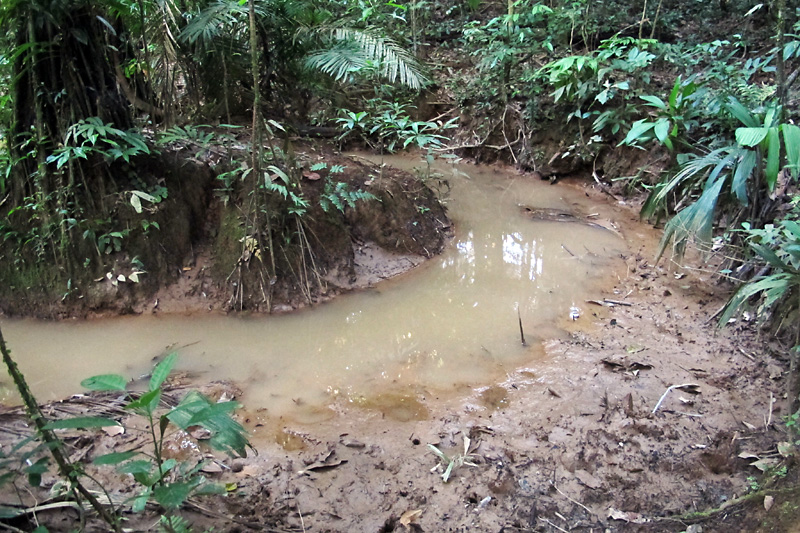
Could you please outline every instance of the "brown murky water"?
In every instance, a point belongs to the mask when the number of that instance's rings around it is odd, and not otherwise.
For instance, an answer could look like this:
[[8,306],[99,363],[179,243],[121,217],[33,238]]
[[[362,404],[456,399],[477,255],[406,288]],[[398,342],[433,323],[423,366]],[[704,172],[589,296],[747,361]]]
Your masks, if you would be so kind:
[[[251,409],[266,408],[270,415],[311,423],[334,416],[330,406],[345,404],[376,410],[402,421],[424,418],[428,412],[417,397],[429,391],[442,392],[491,385],[522,364],[531,368],[546,356],[541,341],[558,335],[572,312],[588,323],[584,300],[595,297],[615,280],[614,269],[622,264],[617,258],[626,248],[624,241],[611,231],[570,222],[532,221],[519,206],[541,207],[608,216],[609,207],[590,203],[580,190],[522,177],[489,168],[442,165],[439,169],[452,188],[448,204],[457,235],[445,253],[409,273],[362,292],[348,294],[326,304],[289,315],[262,317],[239,317],[212,315],[178,316],[158,315],[52,323],[27,320],[2,320],[3,332],[39,400],[54,400],[79,391],[81,379],[99,373],[124,373],[132,378],[148,372],[154,358],[175,349],[180,355],[179,368],[198,374],[198,380],[234,379],[245,391],[244,401]],[[495,392],[484,394],[486,405],[499,406],[505,399]],[[528,346],[521,346],[517,308],[522,319]],[[408,159],[391,158],[387,163],[408,167]]]

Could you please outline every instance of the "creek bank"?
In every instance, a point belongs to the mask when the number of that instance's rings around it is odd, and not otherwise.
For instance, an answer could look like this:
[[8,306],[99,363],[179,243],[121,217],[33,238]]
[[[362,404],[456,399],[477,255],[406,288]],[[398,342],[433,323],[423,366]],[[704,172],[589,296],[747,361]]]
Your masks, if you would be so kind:
[[[241,205],[247,201],[248,191],[226,189],[208,164],[215,154],[199,160],[185,148],[163,155],[136,160],[140,182],[161,184],[170,192],[167,198],[139,213],[123,199],[115,204],[114,218],[122,230],[118,245],[86,252],[97,255],[102,264],[97,268],[79,269],[71,274],[44,260],[33,265],[17,260],[12,242],[4,242],[0,296],[0,314],[44,318],[90,317],[149,312],[250,311],[264,312],[285,311],[326,300],[342,292],[365,287],[404,272],[441,252],[452,233],[451,224],[437,194],[421,179],[403,171],[340,155],[322,147],[310,145],[297,148],[298,172],[302,172],[298,194],[308,204],[304,213],[280,220],[281,228],[274,234],[250,227],[241,215]],[[348,203],[342,195],[361,190],[375,197]],[[263,242],[270,240],[270,234],[275,253],[270,266]],[[326,169],[309,170],[321,162]]]

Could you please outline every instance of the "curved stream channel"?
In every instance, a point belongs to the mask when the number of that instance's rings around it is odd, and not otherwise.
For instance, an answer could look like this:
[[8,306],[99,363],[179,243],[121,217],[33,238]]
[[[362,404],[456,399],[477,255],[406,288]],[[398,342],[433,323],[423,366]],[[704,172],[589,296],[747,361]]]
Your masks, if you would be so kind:
[[[520,206],[551,208],[608,218],[611,207],[588,199],[581,190],[565,185],[554,185],[489,167],[442,165],[439,169],[452,188],[447,205],[457,233],[445,252],[410,272],[369,289],[341,296],[330,302],[287,315],[238,317],[204,313],[190,316],[148,315],[84,321],[49,322],[3,319],[2,326],[8,344],[40,401],[54,400],[80,391],[80,379],[100,373],[121,373],[135,377],[149,372],[153,358],[175,349],[181,358],[177,368],[190,372],[200,382],[230,378],[244,390],[242,401],[251,409],[266,408],[269,415],[306,423],[334,414],[330,406],[354,404],[379,409],[388,402],[403,407],[394,414],[400,419],[416,418],[415,398],[433,390],[438,393],[492,385],[523,364],[533,367],[546,356],[541,341],[561,335],[578,307],[578,325],[591,323],[585,300],[598,297],[613,283],[626,244],[617,233],[580,223],[533,220]],[[409,158],[386,158],[390,165],[410,167]],[[521,346],[517,311],[518,307],[528,346]]]

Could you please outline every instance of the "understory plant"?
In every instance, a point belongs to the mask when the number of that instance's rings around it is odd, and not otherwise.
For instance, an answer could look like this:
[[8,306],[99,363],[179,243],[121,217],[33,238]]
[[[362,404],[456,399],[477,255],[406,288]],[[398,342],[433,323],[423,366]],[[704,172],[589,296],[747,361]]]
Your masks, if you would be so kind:
[[780,106],[773,102],[766,105],[761,112],[752,112],[732,97],[725,109],[742,124],[735,130],[735,141],[700,154],[691,153],[678,155],[679,171],[654,187],[642,209],[642,216],[649,217],[660,211],[666,211],[668,201],[676,196],[680,198],[675,208],[678,213],[666,224],[658,254],[659,259],[673,240],[676,256],[681,257],[690,239],[695,238],[702,244],[710,243],[717,207],[721,200],[731,198],[742,207],[741,215],[757,220],[765,195],[773,193],[780,178],[787,182],[796,179],[800,165],[800,127],[782,122]]
[[733,315],[757,296],[756,316],[762,319],[776,310],[779,318],[778,327],[782,326],[785,319],[794,316],[796,321],[796,314],[800,306],[800,223],[788,218],[781,221],[776,225],[768,224],[762,229],[752,228],[748,222],[743,224],[748,244],[758,261],[763,262],[767,267],[762,274],[743,284],[730,299],[719,321],[720,325],[726,325]]
[[[186,531],[187,521],[175,513],[190,497],[205,494],[226,494],[225,485],[210,482],[200,473],[205,462],[167,458],[164,454],[165,438],[176,431],[191,432],[214,449],[233,455],[245,456],[249,445],[244,428],[230,416],[239,404],[233,401],[213,402],[197,391],[189,391],[176,407],[162,407],[163,385],[177,360],[177,355],[172,353],[154,367],[147,390],[143,392],[127,391],[127,381],[123,376],[112,374],[94,376],[83,381],[82,386],[95,391],[119,391],[129,396],[124,409],[144,419],[149,439],[148,449],[136,449],[99,455],[92,463],[97,467],[114,466],[119,474],[130,475],[139,487],[135,495],[125,502],[135,512],[142,512],[148,503],[154,503],[164,510],[160,523],[161,529],[167,531]],[[95,481],[80,464],[67,460],[64,441],[57,435],[60,430],[88,429],[121,426],[119,421],[107,417],[81,416],[49,421],[44,416],[12,359],[0,334],[0,345],[4,359],[36,428],[34,436],[20,443],[0,458],[0,483],[12,482],[19,472],[26,475],[31,485],[38,486],[44,473],[48,471],[49,455],[56,463],[62,480],[78,502],[86,499],[98,513],[101,518],[117,531],[121,530],[121,523],[112,499],[101,485],[102,499],[86,487],[87,481]],[[21,514],[21,510],[11,507],[0,507],[0,513],[6,518]]]

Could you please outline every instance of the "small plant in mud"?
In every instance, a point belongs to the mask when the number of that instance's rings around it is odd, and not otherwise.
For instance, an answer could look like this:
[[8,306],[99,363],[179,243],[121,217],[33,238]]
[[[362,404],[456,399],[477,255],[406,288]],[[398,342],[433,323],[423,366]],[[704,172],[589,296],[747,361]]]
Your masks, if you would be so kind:
[[[177,406],[165,412],[159,411],[163,390],[162,386],[177,360],[177,354],[172,353],[154,367],[147,391],[127,403],[124,408],[145,418],[149,429],[152,452],[144,452],[135,450],[109,453],[98,457],[94,460],[94,465],[117,465],[118,472],[130,475],[143,487],[132,500],[133,512],[142,511],[151,499],[167,511],[168,515],[162,518],[162,523],[169,529],[174,519],[180,522],[180,518],[171,515],[191,496],[205,494],[226,494],[226,488],[222,485],[210,483],[199,473],[204,464],[164,458],[164,442],[172,424],[184,432],[202,433],[204,441],[216,449],[231,454],[246,455],[246,449],[249,445],[244,428],[231,418],[231,414],[240,404],[232,401],[214,403],[197,391],[190,391]],[[90,390],[127,392],[127,381],[123,376],[110,374],[94,376],[83,381],[82,385]],[[79,418],[53,422],[49,425],[51,429],[83,427],[96,427],[100,425],[120,425],[114,420],[98,418],[83,419]]]
[[[123,376],[112,374],[94,376],[83,381],[82,385],[90,390],[125,392],[129,397],[124,409],[145,418],[151,447],[150,452],[137,449],[100,455],[93,462],[95,466],[116,465],[118,473],[130,475],[142,488],[128,501],[134,511],[142,511],[148,502],[153,501],[165,511],[159,522],[159,529],[170,532],[188,531],[188,522],[175,513],[191,496],[206,494],[226,494],[225,485],[210,483],[200,472],[205,463],[164,458],[165,439],[170,433],[170,425],[196,436],[216,449],[231,454],[246,455],[246,448],[250,447],[244,428],[230,416],[239,405],[233,401],[215,403],[196,391],[190,391],[176,406],[166,410],[160,407],[164,384],[178,357],[173,352],[153,368],[147,391],[139,394],[127,392],[127,381]],[[120,532],[121,525],[114,502],[103,486],[101,497],[86,487],[84,479],[95,481],[80,464],[73,463],[65,454],[64,441],[58,436],[57,431],[122,426],[119,422],[108,417],[83,416],[47,421],[10,355],[0,334],[0,347],[6,365],[36,427],[36,433],[0,456],[0,485],[12,482],[20,475],[25,475],[32,486],[40,486],[42,475],[49,470],[48,452],[57,465],[62,482],[57,484],[65,494],[71,494],[78,501],[88,501],[104,521]],[[0,517],[11,518],[27,512],[23,508],[0,506]]]
[[470,438],[465,435],[463,437],[463,452],[458,452],[451,456],[449,456],[436,446],[432,444],[428,444],[428,448],[440,459],[440,463],[435,466],[431,471],[432,472],[443,469],[444,467],[444,471],[441,475],[443,482],[447,483],[455,471],[460,467],[464,465],[471,466],[476,466],[477,455],[475,455],[476,446],[472,446]]

